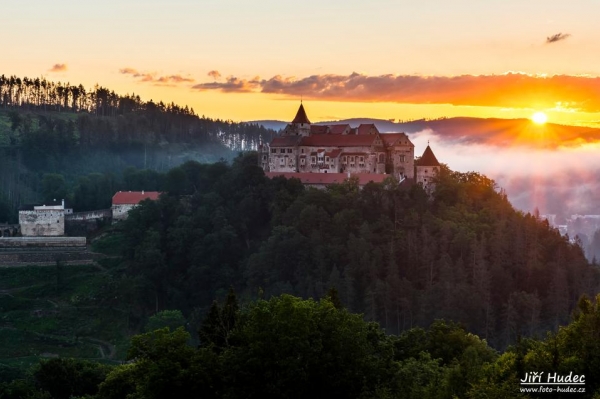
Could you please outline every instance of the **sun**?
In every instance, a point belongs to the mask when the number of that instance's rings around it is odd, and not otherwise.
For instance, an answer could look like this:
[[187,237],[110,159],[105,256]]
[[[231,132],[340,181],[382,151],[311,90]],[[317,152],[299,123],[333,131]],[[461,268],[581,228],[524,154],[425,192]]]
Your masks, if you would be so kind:
[[537,112],[532,115],[531,120],[535,123],[541,125],[546,123],[547,121],[547,115],[543,112],[539,111],[541,112]]

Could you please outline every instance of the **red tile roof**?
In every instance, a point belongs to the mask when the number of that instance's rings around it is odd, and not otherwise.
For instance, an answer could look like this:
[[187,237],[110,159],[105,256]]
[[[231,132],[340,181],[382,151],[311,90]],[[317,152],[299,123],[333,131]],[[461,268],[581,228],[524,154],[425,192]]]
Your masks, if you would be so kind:
[[369,135],[371,131],[371,129],[374,129],[375,132],[379,132],[374,124],[360,124],[358,128],[357,129],[357,134],[360,135]]
[[335,149],[330,152],[326,152],[325,155],[325,156],[329,156],[331,158],[337,158],[340,154],[343,151],[340,149]]
[[279,136],[281,137],[276,137],[271,141],[270,146],[271,147],[292,147],[297,145],[301,138],[301,136]]
[[383,140],[386,146],[390,146],[395,145],[399,140],[403,140],[398,144],[402,144],[403,141],[407,141],[407,145],[412,145],[412,144],[405,133],[380,133],[380,136]]
[[329,125],[330,130],[330,134],[343,134],[346,130],[346,129],[350,130],[350,126],[347,124],[338,124],[334,125]]
[[137,204],[143,200],[147,199],[156,200],[158,199],[161,192],[149,191],[145,191],[141,192],[137,191],[131,191],[127,192],[119,191],[112,198],[112,204],[114,205],[133,204]]
[[318,125],[311,125],[310,128],[310,134],[326,134],[329,132],[329,128],[328,126]]
[[[293,178],[299,179],[303,184],[320,185],[338,184],[347,180],[348,176],[346,173],[303,173],[281,172],[266,172],[266,177],[273,178],[278,176],[282,176],[288,179]],[[357,177],[359,181],[359,185],[362,186],[372,181],[376,183],[381,183],[390,175],[384,174],[352,174],[351,177]]]
[[308,119],[302,103],[301,103],[296,115],[292,123],[297,124],[309,124],[311,123]]
[[418,161],[418,166],[440,166],[440,165],[429,145],[428,145],[425,150],[422,156]]
[[356,135],[316,135],[314,136],[302,137],[300,144],[302,146],[308,146],[331,147],[335,146],[340,147],[367,146],[371,146],[377,136],[375,135],[364,135],[360,136]]

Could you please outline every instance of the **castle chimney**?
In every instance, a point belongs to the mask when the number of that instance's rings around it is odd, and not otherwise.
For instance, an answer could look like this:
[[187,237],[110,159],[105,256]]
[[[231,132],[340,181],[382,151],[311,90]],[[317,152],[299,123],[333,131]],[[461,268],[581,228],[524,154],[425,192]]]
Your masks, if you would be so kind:
[[62,207],[64,210],[65,207],[65,203],[63,198],[62,200]]
[[144,190],[142,190],[142,195],[144,195]]

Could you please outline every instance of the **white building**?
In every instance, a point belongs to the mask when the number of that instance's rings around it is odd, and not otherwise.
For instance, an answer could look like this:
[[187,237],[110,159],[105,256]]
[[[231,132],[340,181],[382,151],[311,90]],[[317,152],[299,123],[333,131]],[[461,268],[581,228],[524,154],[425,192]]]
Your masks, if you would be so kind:
[[64,236],[64,227],[65,215],[73,212],[72,208],[65,208],[64,199],[60,202],[54,202],[47,205],[31,205],[23,206],[19,211],[19,222],[22,236]]
[[112,197],[112,214],[113,222],[126,219],[129,211],[138,205],[141,201],[146,199],[157,200],[161,193],[152,191],[127,191],[129,192],[119,191]]

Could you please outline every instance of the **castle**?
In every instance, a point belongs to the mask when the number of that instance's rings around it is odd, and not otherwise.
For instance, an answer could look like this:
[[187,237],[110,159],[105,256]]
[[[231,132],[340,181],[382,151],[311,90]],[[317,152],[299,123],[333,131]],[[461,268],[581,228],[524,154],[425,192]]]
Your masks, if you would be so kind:
[[318,173],[339,174],[346,176],[355,175],[366,181],[370,180],[379,182],[389,175],[401,182],[407,180],[423,185],[428,191],[432,189],[432,177],[440,170],[440,164],[428,144],[421,158],[414,159],[414,145],[405,133],[380,133],[374,124],[362,124],[354,129],[347,124],[321,125],[311,124],[301,103],[294,120],[286,126],[281,135],[259,148],[260,165],[269,177],[280,175],[300,178],[303,183],[310,185],[312,180],[324,180],[318,178]]

